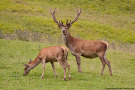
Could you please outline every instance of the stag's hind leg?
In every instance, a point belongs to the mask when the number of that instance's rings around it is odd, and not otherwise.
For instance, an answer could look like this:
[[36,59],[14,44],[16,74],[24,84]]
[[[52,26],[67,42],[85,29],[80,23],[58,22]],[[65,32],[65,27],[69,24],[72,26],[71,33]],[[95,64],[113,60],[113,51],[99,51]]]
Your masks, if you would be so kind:
[[103,55],[99,55],[99,57],[103,65],[101,72],[101,75],[103,75],[103,73],[106,63],[108,65],[110,73],[110,75],[112,75],[112,71],[111,67],[110,62],[106,59],[105,54],[101,54]]
[[107,60],[105,56],[104,55],[104,59],[109,68],[110,74],[112,77],[112,71],[110,62]]

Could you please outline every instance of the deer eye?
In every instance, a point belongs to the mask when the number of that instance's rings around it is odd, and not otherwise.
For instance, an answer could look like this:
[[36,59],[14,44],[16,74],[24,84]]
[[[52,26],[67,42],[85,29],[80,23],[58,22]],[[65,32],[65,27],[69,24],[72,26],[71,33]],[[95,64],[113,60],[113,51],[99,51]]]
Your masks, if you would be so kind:
[[27,70],[28,66],[24,68],[26,69],[24,70]]

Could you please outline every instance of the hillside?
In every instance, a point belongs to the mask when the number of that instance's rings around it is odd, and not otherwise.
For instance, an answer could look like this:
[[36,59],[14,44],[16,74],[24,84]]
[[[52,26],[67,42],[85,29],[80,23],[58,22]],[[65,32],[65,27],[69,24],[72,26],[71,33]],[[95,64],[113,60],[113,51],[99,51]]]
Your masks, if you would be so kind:
[[75,18],[76,14],[75,8],[77,7],[81,7],[82,8],[82,12],[77,22],[74,23],[70,29],[71,34],[74,36],[78,35],[80,39],[81,38],[88,40],[92,39],[93,40],[101,39],[105,39],[108,41],[112,42],[112,41],[128,43],[135,43],[135,1],[133,0],[89,0],[39,0],[0,0],[0,30],[5,33],[15,33],[15,30],[19,29],[24,30],[28,30],[32,32],[34,31],[44,33],[56,35],[61,35],[61,31],[53,20],[49,12],[49,9],[52,9],[57,8],[56,16],[58,20],[62,20],[65,22],[66,19],[70,19],[72,20]]

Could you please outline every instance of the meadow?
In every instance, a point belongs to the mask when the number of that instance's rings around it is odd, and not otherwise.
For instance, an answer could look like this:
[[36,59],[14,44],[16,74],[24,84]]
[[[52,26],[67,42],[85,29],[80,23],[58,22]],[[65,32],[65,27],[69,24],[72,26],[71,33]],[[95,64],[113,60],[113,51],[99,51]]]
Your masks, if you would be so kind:
[[[0,90],[55,90],[53,89],[59,90],[87,90],[122,89],[135,89],[135,11],[135,0],[0,0]],[[76,12],[75,8],[79,8],[79,6],[82,10],[82,12],[78,19],[72,26],[69,30],[72,36],[83,39],[88,40],[103,40],[107,41],[110,45],[110,47],[107,52],[107,58],[111,63],[113,74],[113,76],[110,76],[108,66],[105,67],[104,75],[100,75],[102,64],[99,58],[91,59],[81,58],[82,60],[81,65],[83,74],[78,73],[76,61],[74,55],[73,57],[69,51],[68,61],[70,65],[71,71],[71,80],[63,81],[64,71],[59,63],[55,63],[56,72],[59,77],[55,78],[53,70],[50,63],[47,63],[45,67],[45,76],[43,79],[39,79],[42,73],[42,64],[39,65],[30,72],[27,76],[23,76],[24,68],[24,64],[28,63],[30,57],[33,61],[38,54],[41,48],[57,45],[61,45],[65,46],[62,39],[61,35],[61,31],[53,20],[49,10],[57,8],[56,14],[56,18],[63,21],[65,23],[67,19],[75,20]],[[68,78],[68,71],[67,76]]]
[[[62,90],[72,90],[70,89],[79,90],[85,89],[88,90],[98,90],[110,88],[128,88],[132,89],[135,88],[135,61],[134,63],[135,57],[135,52],[125,51],[118,49],[120,50],[114,50],[110,48],[107,52],[107,57],[108,59],[111,63],[113,74],[113,76],[110,76],[108,67],[106,66],[104,73],[104,75],[100,75],[100,73],[102,66],[101,62],[98,58],[92,59],[90,59],[82,58],[82,64],[81,62],[83,74],[79,74],[77,71],[77,66],[76,61],[74,56],[72,56],[69,52],[68,60],[71,70],[71,80],[69,81],[70,80],[63,81],[63,79],[64,71],[59,63],[55,63],[56,73],[57,71],[58,76],[59,77],[55,78],[53,70],[50,63],[47,63],[45,69],[45,75],[43,79],[39,79],[42,73],[42,64],[39,64],[37,67],[30,71],[30,72],[27,76],[23,76],[24,68],[24,64],[28,63],[30,57],[33,61],[34,60],[38,54],[41,48],[46,47],[53,46],[57,44],[48,44],[37,42],[28,42],[24,41],[10,40],[0,39],[0,89],[3,90],[49,90],[59,89]],[[68,77],[68,73],[67,71],[67,75]]]

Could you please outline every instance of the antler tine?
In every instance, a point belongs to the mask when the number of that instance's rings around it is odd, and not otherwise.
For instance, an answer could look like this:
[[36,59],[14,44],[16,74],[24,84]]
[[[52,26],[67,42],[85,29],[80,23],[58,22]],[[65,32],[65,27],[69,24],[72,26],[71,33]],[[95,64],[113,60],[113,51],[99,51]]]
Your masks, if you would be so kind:
[[78,14],[78,9],[76,7],[76,11]]
[[68,19],[66,19],[66,24],[68,24]]
[[49,9],[49,11],[52,15],[51,9]]
[[51,10],[50,8],[49,11],[51,14],[52,16],[53,14]]
[[50,12],[54,21],[58,24],[58,22],[55,16],[56,9],[56,7],[52,13],[51,9],[50,8]]
[[73,24],[78,18],[81,13],[81,9],[80,7],[80,11],[76,8],[77,15],[74,21],[70,22],[70,24]]
[[61,19],[61,24],[63,27],[63,23]]
[[70,21],[69,23],[71,23],[71,18]]
[[81,7],[79,13],[80,16],[81,11]]

